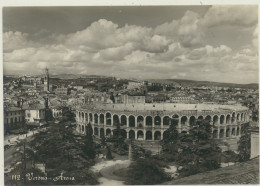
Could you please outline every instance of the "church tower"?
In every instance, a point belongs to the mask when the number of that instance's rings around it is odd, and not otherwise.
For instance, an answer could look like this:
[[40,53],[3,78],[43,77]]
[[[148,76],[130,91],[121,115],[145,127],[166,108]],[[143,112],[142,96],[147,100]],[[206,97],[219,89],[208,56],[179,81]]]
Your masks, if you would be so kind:
[[46,68],[45,71],[44,84],[44,90],[45,92],[49,91],[49,75],[48,68]]

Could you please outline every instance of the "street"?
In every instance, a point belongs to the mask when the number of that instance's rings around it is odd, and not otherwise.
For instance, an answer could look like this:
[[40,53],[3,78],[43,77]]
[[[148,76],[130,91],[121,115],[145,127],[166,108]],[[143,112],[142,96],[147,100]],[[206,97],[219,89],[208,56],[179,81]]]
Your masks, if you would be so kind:
[[[16,163],[21,161],[21,158],[22,148],[20,144],[22,140],[26,139],[27,142],[29,142],[35,134],[41,132],[39,131],[44,130],[47,128],[41,128],[34,130],[30,131],[26,134],[20,135],[15,135],[5,136],[4,145],[10,145],[10,148],[6,149],[4,152],[4,157],[5,157],[4,161],[4,165],[5,169],[9,169],[14,168],[14,167]],[[18,153],[19,152],[21,153]]]

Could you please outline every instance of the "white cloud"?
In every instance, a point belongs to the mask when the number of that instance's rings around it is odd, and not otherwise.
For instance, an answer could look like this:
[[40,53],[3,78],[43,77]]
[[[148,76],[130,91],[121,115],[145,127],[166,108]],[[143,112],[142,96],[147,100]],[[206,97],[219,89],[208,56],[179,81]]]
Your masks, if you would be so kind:
[[[223,44],[216,46],[206,42],[204,36],[206,33],[208,16],[218,15],[217,10],[224,14],[228,13],[226,9],[222,10],[212,7],[203,19],[196,13],[187,11],[181,19],[162,24],[154,28],[143,27],[134,25],[127,25],[120,27],[116,24],[110,21],[103,19],[94,22],[88,27],[83,30],[65,35],[57,35],[52,37],[56,38],[55,44],[49,45],[29,41],[28,35],[20,32],[10,32],[4,33],[4,71],[9,72],[17,72],[19,71],[40,73],[47,66],[57,73],[83,73],[105,75],[109,75],[114,74],[123,77],[158,78],[179,78],[231,82],[257,82],[258,66],[258,57],[253,49],[249,47],[244,47],[239,51],[235,51],[227,45]],[[221,16],[213,19],[211,26],[229,22],[226,20],[222,20]],[[251,32],[253,42],[258,38],[257,26],[253,35]],[[239,17],[239,13],[233,13],[229,21],[236,22],[234,17]],[[245,25],[254,21],[241,21]]]
[[255,5],[229,5],[231,6],[225,5],[213,5],[207,12],[204,17],[203,24],[207,25],[208,26],[217,26],[223,24],[239,25],[248,26],[252,25],[257,23],[258,7]]
[[214,47],[216,48],[212,47],[214,46],[206,45],[206,48],[205,46],[208,55],[213,56],[219,57],[229,53],[233,50],[227,46],[223,45],[222,45],[218,47]]
[[19,32],[8,31],[10,32],[7,32],[3,33],[3,40],[4,52],[9,52],[18,49],[22,49],[22,48],[35,46],[36,44],[31,41],[28,40],[28,34]]
[[199,20],[200,18],[198,14],[191,11],[187,11],[180,21],[180,23],[178,31],[178,36],[182,45],[186,47],[200,46],[200,45],[204,43],[204,31],[201,25]]
[[254,47],[258,48],[258,24],[257,24],[253,33],[253,38],[252,43]]

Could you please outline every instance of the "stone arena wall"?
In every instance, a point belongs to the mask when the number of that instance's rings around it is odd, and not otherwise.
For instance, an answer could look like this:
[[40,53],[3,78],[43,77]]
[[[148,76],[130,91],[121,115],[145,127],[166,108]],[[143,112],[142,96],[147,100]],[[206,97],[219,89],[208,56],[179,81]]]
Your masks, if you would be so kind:
[[248,109],[239,105],[219,105],[197,104],[172,104],[174,103],[162,104],[157,103],[155,104],[111,104],[87,105],[77,109],[76,112],[77,131],[85,135],[86,124],[91,123],[93,127],[93,132],[95,136],[105,135],[106,136],[111,135],[119,123],[124,132],[124,137],[128,139],[145,140],[159,140],[163,139],[164,133],[170,126],[171,119],[174,119],[179,123],[177,128],[179,132],[187,132],[190,126],[198,119],[206,119],[214,126],[212,130],[212,137],[220,139],[221,138],[227,139],[240,137],[241,133],[241,125],[249,121],[248,113]]

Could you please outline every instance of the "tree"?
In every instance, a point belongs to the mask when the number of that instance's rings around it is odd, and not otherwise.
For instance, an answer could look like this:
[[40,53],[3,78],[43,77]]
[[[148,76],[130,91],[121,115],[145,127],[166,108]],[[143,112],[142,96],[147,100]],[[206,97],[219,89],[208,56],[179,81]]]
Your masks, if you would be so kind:
[[103,132],[102,134],[101,132],[101,146],[105,147],[106,145],[106,139]]
[[209,121],[202,120],[198,120],[190,127],[189,134],[185,134],[180,137],[180,147],[181,151],[179,154],[177,162],[184,168],[179,171],[182,176],[186,176],[210,170],[216,169],[220,167],[221,157],[221,150],[218,146],[217,142],[211,137],[212,130]]
[[48,121],[51,121],[53,118],[51,109],[47,108],[45,110],[45,120],[48,124]]
[[249,123],[247,123],[243,125],[241,129],[242,136],[241,136],[239,141],[238,142],[239,161],[245,161],[249,160],[250,156],[251,146],[251,141],[250,143],[251,138],[249,130]]
[[93,130],[91,124],[89,123],[86,128],[86,133],[84,141],[83,152],[85,153],[88,158],[93,159],[94,159],[96,154],[95,149],[95,144],[93,140]]
[[[92,129],[91,125],[88,125],[87,130],[87,136],[83,139],[75,139],[71,128],[69,127],[65,128],[64,124],[53,124],[48,128],[46,132],[41,132],[35,135],[34,139],[29,143],[32,150],[36,152],[35,156],[27,147],[26,152],[26,157],[31,159],[32,157],[37,162],[45,164],[46,168],[48,176],[53,177],[59,176],[61,172],[64,172],[64,176],[75,176],[75,181],[71,181],[65,180],[63,183],[61,180],[60,184],[67,185],[83,184],[85,185],[94,184],[98,184],[96,179],[89,170],[89,168],[94,162],[93,157],[95,157],[95,145],[92,138]],[[57,184],[57,182],[52,182],[52,180],[48,180],[48,184]],[[85,142],[89,142],[87,144],[81,142]]]
[[175,120],[172,120],[170,127],[165,131],[164,137],[162,143],[163,151],[165,151],[172,154],[178,152],[178,146],[179,134],[177,128],[176,129],[177,124]]
[[128,146],[125,142],[125,140],[123,136],[123,131],[120,126],[120,125],[119,121],[116,125],[116,129],[113,132],[113,142],[114,140],[113,147],[115,151],[116,151],[120,154],[125,154],[128,150]]
[[62,107],[61,106],[62,111],[62,115],[61,122],[67,122],[65,121],[75,122],[75,114],[72,112],[71,111],[69,107],[64,107],[66,106]]
[[136,161],[131,163],[127,172],[128,177],[127,178],[126,184],[129,185],[142,185],[149,184],[147,185],[158,184],[164,182],[170,179],[168,175],[165,173],[163,168],[168,167],[160,161],[150,158],[140,158]]
[[106,155],[106,159],[110,160],[113,159],[112,153],[111,152],[109,146],[107,146],[106,151],[107,149]]

